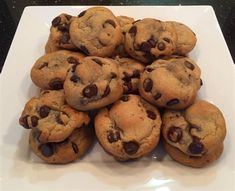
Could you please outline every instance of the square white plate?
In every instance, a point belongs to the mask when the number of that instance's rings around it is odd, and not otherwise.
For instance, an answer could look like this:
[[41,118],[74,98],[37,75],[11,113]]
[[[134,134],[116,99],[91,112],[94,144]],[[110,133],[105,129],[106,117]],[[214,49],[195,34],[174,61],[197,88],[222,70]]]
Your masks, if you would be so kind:
[[43,163],[31,153],[28,144],[28,131],[19,126],[18,119],[27,100],[37,94],[38,90],[32,83],[30,79],[30,70],[36,59],[44,53],[44,48],[49,32],[51,20],[57,15],[63,12],[75,15],[88,7],[70,6],[62,6],[60,7],[27,7],[22,16],[4,66],[0,79],[1,90],[0,97],[0,159],[1,165],[0,186],[1,190],[116,190],[157,190],[161,191],[178,190],[235,190],[235,162],[235,137],[235,116],[234,91],[235,87],[234,80],[234,65],[223,37],[212,7],[208,6],[154,6],[108,7],[117,15],[127,15],[137,19],[147,17],[151,17],[164,20],[174,20],[182,22],[190,26],[197,35],[198,43],[189,56],[198,63],[202,71],[202,77],[204,84],[200,90],[199,97],[210,101],[217,105],[223,112],[227,123],[227,134],[223,156],[218,161],[203,169],[195,169],[183,166],[172,161],[164,152],[160,146],[150,155],[138,161],[126,163],[118,163],[105,153],[98,144],[82,160],[66,165],[50,165]]

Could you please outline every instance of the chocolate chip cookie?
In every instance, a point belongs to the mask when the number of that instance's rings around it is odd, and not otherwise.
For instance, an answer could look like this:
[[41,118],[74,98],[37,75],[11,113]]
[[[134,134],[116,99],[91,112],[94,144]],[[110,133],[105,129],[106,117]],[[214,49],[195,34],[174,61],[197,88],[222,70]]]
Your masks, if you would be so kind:
[[115,49],[122,41],[122,31],[120,26],[116,18],[110,10],[104,7],[93,7],[79,13],[78,17],[74,19],[71,23],[70,28],[70,34],[72,42],[80,49],[86,54],[92,56],[96,56],[107,57],[112,55]]
[[136,93],[138,89],[139,81],[140,76],[144,69],[144,65],[142,63],[130,58],[125,58],[115,57],[115,59],[117,62],[119,66],[120,77],[121,77],[123,83],[124,93]]
[[115,60],[106,58],[96,57],[91,56],[85,58],[78,64],[73,67],[68,74],[64,84],[64,89],[67,103],[73,107],[79,110],[90,110],[100,108],[112,103],[119,99],[123,93],[122,82],[119,76],[118,66]]
[[27,102],[20,118],[19,122],[24,128],[29,129],[33,129],[37,134],[37,138],[41,143],[52,142],[58,142],[62,141],[68,137],[74,129],[82,127],[82,125],[86,125],[90,122],[90,118],[86,113],[77,111],[73,109],[68,105],[66,105],[63,91],[47,90],[46,91],[42,91],[39,97],[34,97]]
[[125,35],[125,49],[130,56],[145,63],[151,63],[157,58],[164,56],[168,56],[174,53],[176,49],[177,35],[174,28],[172,24],[166,24],[158,20],[150,18],[144,18],[146,19],[134,21],[133,25]]
[[[217,158],[218,158],[221,153],[223,149],[223,141],[225,137],[226,133],[226,126],[224,118],[222,113],[217,107],[210,103],[202,100],[198,100],[192,105],[184,110],[179,111],[173,110],[168,110],[163,114],[163,118],[162,133],[165,141],[171,146],[179,150],[179,152],[183,152],[187,156],[202,157],[202,159],[205,155],[209,156],[215,151],[220,153]],[[219,151],[215,149],[220,148]],[[180,162],[181,159],[177,158]],[[171,149],[170,151],[175,152]],[[183,154],[181,154],[182,159]]]
[[39,157],[43,160],[48,163],[55,164],[63,164],[71,162],[77,160],[77,159],[82,157],[88,150],[91,147],[94,140],[94,133],[92,128],[88,126],[83,126],[83,127],[76,129],[64,140],[60,142],[56,142],[44,143],[39,142],[37,138],[37,134],[33,131],[30,132],[29,141],[30,146],[33,152]]
[[176,46],[175,54],[184,55],[188,53],[195,47],[197,40],[195,33],[187,26],[184,24],[179,22],[173,21],[168,21],[164,23],[167,25],[173,25],[173,26],[175,30],[177,35],[177,39]]
[[114,156],[115,159],[122,161],[138,158],[144,156],[154,149],[158,143],[160,134],[161,120],[160,115],[157,108],[151,105],[147,102],[137,95],[123,95],[120,100],[114,103],[110,109],[105,108],[100,111],[95,118],[95,131],[100,144],[107,152]]
[[45,46],[46,53],[49,53],[57,49],[63,49],[72,50],[77,48],[72,42],[70,38],[69,31],[70,24],[71,22],[75,17],[73,17],[70,15],[63,13],[53,19],[51,23],[50,33],[46,47]]
[[186,57],[172,57],[165,60],[161,59],[154,62],[150,65],[146,66],[145,70],[141,76],[139,85],[139,89],[140,95],[151,103],[157,106],[166,108],[175,109],[183,109],[187,107],[193,103],[196,97],[197,93],[201,86],[200,79],[200,69],[196,63],[192,60]]
[[31,78],[34,83],[39,87],[43,89],[52,89],[56,90],[61,89],[63,88],[63,84],[67,74],[68,70],[74,65],[84,58],[84,55],[80,53],[63,50],[59,50],[61,51],[58,51],[47,54],[44,55],[37,60],[31,70]]

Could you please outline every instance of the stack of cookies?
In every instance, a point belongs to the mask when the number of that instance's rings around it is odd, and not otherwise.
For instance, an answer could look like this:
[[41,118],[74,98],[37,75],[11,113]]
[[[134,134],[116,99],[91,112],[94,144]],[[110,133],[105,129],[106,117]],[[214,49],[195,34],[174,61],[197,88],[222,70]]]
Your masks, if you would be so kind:
[[79,13],[76,17],[63,13],[53,19],[49,37],[45,49],[46,53],[36,61],[31,70],[31,79],[41,90],[40,94],[27,102],[19,121],[22,126],[31,130],[29,141],[32,151],[45,161],[49,163],[66,163],[71,162],[83,156],[93,143],[95,135],[103,149],[117,160],[122,161],[143,157],[152,151],[157,145],[161,136],[162,136],[166,150],[172,159],[184,165],[195,167],[202,167],[219,158],[223,150],[223,143],[226,133],[226,128],[223,115],[217,107],[205,101],[196,100],[197,93],[202,85],[201,71],[198,65],[185,55],[193,49],[197,40],[195,35],[189,27],[181,23],[173,21],[162,21],[152,18],[146,18],[138,20],[125,16],[115,16],[109,9],[102,7],[93,7]]

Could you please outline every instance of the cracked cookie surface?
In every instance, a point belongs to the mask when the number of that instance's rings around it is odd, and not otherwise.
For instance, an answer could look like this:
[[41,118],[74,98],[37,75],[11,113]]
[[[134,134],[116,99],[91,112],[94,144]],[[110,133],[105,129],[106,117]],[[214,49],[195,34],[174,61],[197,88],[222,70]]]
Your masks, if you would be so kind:
[[160,115],[156,107],[154,107],[137,95],[130,95],[123,95],[120,100],[114,103],[110,109],[105,108],[100,111],[95,118],[95,131],[98,139],[102,147],[109,153],[114,156],[115,159],[123,161],[131,159],[139,158],[146,155],[153,150],[158,143],[160,135],[161,120]]
[[23,127],[27,129],[31,129],[37,133],[37,138],[41,143],[52,142],[58,142],[62,141],[68,137],[74,129],[82,127],[85,123],[85,125],[89,124],[90,120],[89,116],[86,113],[77,111],[73,109],[65,103],[64,91],[46,90],[41,92],[40,96],[31,98],[26,104],[24,109],[19,120],[19,122]]
[[81,12],[78,17],[73,20],[70,26],[70,35],[73,43],[81,50],[86,54],[92,56],[100,56],[102,57],[111,56],[116,47],[122,42],[122,31],[120,26],[116,18],[110,10],[104,7],[93,7]]
[[114,102],[120,98],[123,93],[122,82],[119,76],[119,72],[117,62],[111,59],[91,56],[83,59],[81,62],[71,69],[65,81],[64,86],[65,93],[68,104],[75,108],[79,110],[89,110],[103,107]]
[[55,89],[53,90],[63,89],[63,84],[66,77],[68,71],[73,65],[78,63],[78,62],[84,58],[84,55],[81,53],[68,51],[64,50],[60,50],[55,52],[49,53],[42,56],[37,60],[31,70],[31,78],[34,83],[34,84],[43,89]]
[[143,73],[140,78],[139,89],[140,95],[151,103],[160,107],[168,108],[173,109],[183,109],[187,107],[193,103],[196,97],[197,92],[200,88],[201,84],[200,76],[201,72],[197,64],[192,60],[186,57],[171,57],[165,60],[161,59],[154,62],[150,65],[146,67]]
[[71,162],[80,158],[86,153],[93,143],[94,141],[94,133],[92,128],[88,126],[84,126],[82,127],[74,130],[66,139],[61,142],[56,142],[42,143],[38,141],[37,136],[33,130],[31,130],[29,137],[29,144],[33,152],[40,158],[48,163],[57,164],[63,164]]

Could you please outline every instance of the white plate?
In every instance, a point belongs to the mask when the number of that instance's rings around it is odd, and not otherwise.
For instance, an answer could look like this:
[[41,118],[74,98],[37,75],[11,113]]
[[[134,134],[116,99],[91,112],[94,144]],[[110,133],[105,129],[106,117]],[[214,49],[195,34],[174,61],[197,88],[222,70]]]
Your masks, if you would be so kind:
[[199,96],[214,103],[223,111],[227,124],[227,134],[224,152],[221,158],[216,162],[204,169],[195,169],[183,166],[172,161],[162,150],[161,145],[151,155],[139,161],[124,163],[118,163],[105,153],[98,144],[82,160],[66,165],[48,165],[42,162],[30,152],[28,144],[28,131],[19,126],[18,119],[26,101],[39,91],[31,82],[29,73],[32,65],[36,59],[44,53],[44,48],[49,32],[51,20],[57,15],[64,12],[75,15],[88,7],[68,6],[60,7],[27,7],[22,16],[0,77],[1,92],[0,121],[0,149],[1,175],[0,180],[1,190],[119,190],[157,190],[161,191],[178,190],[235,190],[235,171],[234,162],[235,158],[234,139],[235,131],[234,86],[234,65],[223,37],[212,7],[208,6],[178,6],[156,7],[152,6],[110,7],[116,15],[127,15],[136,18],[152,17],[164,20],[174,20],[182,22],[190,26],[197,35],[198,43],[190,55],[201,67],[204,84],[199,92]]

